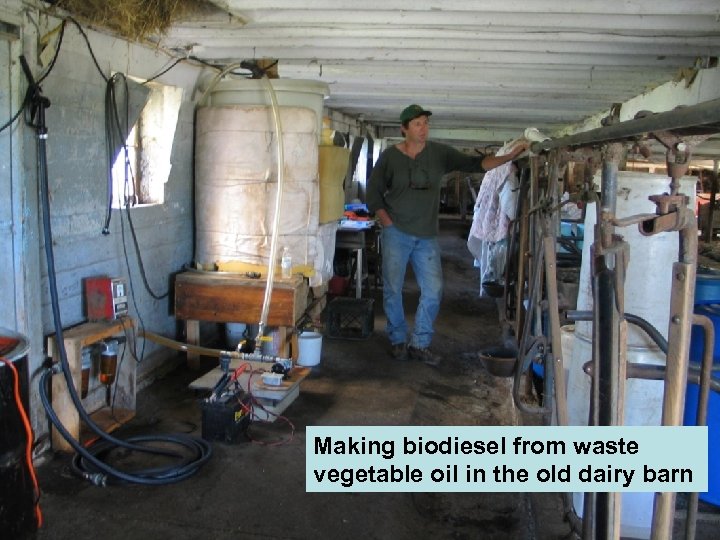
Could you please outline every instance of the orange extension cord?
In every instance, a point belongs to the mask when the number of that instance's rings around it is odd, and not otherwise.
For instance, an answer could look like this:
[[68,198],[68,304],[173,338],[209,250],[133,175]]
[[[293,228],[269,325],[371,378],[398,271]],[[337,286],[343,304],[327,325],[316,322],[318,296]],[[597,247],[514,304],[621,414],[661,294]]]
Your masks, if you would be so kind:
[[32,461],[32,446],[34,438],[32,428],[20,397],[19,376],[16,368],[12,362],[1,356],[0,361],[9,367],[13,374],[13,390],[17,407],[26,431],[27,437],[26,451],[25,454],[27,465],[33,482],[35,494],[35,514],[38,528],[42,527],[43,521],[42,515],[39,503],[40,495],[40,491]]

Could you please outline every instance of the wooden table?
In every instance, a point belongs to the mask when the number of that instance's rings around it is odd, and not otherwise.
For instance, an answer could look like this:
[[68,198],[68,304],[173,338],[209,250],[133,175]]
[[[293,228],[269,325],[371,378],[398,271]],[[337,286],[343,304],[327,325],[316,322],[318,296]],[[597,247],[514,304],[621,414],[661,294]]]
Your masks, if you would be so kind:
[[[175,282],[175,318],[185,320],[187,344],[200,345],[199,321],[216,322],[236,322],[256,324],[260,321],[265,292],[266,279],[253,279],[241,274],[214,272],[187,271],[178,275]],[[290,340],[295,335],[293,330],[300,321],[307,308],[309,287],[307,280],[299,273],[288,279],[276,278],[273,283],[273,287],[267,321],[267,326],[279,328],[281,345],[278,354],[284,357],[290,357]],[[197,354],[187,353],[188,365],[192,368],[199,368],[199,358]],[[297,344],[291,348],[293,357],[297,357]]]

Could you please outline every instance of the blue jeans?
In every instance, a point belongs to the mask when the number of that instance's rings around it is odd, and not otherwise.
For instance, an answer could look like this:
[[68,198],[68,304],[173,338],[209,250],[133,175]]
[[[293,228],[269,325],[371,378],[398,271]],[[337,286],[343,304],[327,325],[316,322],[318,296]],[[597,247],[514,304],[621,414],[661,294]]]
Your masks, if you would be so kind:
[[408,328],[404,313],[402,292],[408,261],[412,266],[420,291],[420,299],[415,318],[414,330],[408,345],[419,348],[424,348],[430,345],[433,334],[433,323],[439,311],[443,287],[440,248],[436,237],[426,238],[412,236],[401,231],[393,226],[383,228],[382,237],[383,306],[387,319],[386,329],[391,344],[407,343]]

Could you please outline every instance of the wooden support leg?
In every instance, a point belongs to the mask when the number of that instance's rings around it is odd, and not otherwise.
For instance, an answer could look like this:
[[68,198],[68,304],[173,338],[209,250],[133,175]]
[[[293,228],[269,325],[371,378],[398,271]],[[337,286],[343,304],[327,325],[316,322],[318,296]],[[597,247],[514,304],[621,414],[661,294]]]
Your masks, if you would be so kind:
[[[200,345],[200,324],[198,320],[186,320],[186,343],[190,345]],[[200,357],[197,353],[186,352],[187,366],[193,370],[199,370],[200,366]]]
[[[61,373],[52,377],[52,391],[53,407],[59,420],[73,438],[80,441],[80,418],[67,389],[65,378]],[[80,389],[81,369],[81,344],[74,340],[68,340],[65,345],[68,363],[76,391]],[[73,448],[53,426],[52,431],[52,445],[54,449],[66,452],[72,452]],[[55,361],[59,361],[59,355],[54,354]]]

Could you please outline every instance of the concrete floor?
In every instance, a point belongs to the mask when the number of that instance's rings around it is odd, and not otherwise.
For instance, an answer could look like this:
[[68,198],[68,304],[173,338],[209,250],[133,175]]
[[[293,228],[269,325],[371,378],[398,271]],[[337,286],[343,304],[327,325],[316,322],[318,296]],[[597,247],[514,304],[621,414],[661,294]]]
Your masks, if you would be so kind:
[[[375,332],[369,339],[358,341],[324,339],[321,363],[302,384],[300,396],[284,413],[290,423],[252,424],[250,431],[255,442],[213,445],[214,456],[195,476],[180,483],[159,487],[131,486],[92,487],[71,475],[68,456],[57,456],[39,468],[45,525],[36,538],[45,539],[237,539],[487,539],[518,540],[571,538],[558,494],[478,493],[394,493],[326,494],[305,492],[305,427],[312,425],[510,425],[541,422],[536,418],[519,418],[510,395],[511,380],[491,376],[477,361],[475,351],[500,343],[498,311],[494,300],[477,297],[478,274],[464,245],[468,223],[444,220],[442,237],[446,290],[433,344],[445,359],[439,368],[391,359],[383,331],[385,322],[378,290],[368,292],[375,297]],[[181,360],[177,369],[139,394],[137,417],[116,435],[174,432],[200,434],[199,396],[187,387],[200,373],[189,371]],[[407,313],[413,312],[418,294],[413,283],[408,285]],[[215,365],[208,358],[207,369]]]

